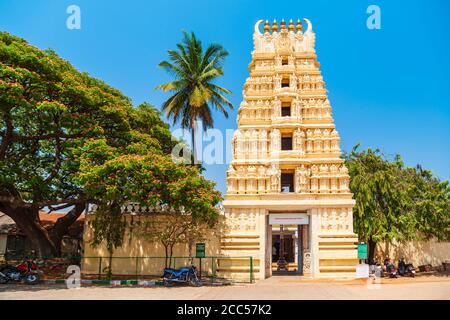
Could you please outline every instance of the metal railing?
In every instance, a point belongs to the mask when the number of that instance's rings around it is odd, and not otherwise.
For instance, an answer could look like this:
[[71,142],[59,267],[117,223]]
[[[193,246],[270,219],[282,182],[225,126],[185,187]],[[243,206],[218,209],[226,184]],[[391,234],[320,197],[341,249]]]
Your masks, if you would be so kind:
[[[181,268],[192,264],[196,266],[200,277],[204,283],[216,284],[219,283],[253,283],[254,279],[253,256],[206,256],[203,258],[199,258],[187,256],[175,256],[168,258],[164,256],[133,256],[129,257],[89,256],[44,257],[24,256],[20,258],[16,257],[6,262],[13,264],[27,259],[36,260],[39,267],[43,272],[45,278],[58,279],[64,279],[68,277],[66,270],[69,265],[76,265],[80,266],[82,279],[111,280],[129,280],[131,276],[135,280],[146,280],[150,279],[157,280],[162,278],[163,270],[167,265],[173,268]],[[221,266],[220,260],[237,259],[241,261],[238,269],[234,271],[230,266]],[[230,272],[238,273],[240,277],[229,277]]]

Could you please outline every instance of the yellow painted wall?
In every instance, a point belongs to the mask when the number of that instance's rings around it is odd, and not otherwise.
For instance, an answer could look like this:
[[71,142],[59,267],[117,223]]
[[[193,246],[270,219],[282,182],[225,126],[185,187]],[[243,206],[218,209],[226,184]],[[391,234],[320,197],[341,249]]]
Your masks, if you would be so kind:
[[[134,236],[130,237],[129,231],[125,233],[123,246],[114,251],[112,265],[112,272],[116,275],[135,275],[136,271],[141,275],[161,275],[165,266],[165,252],[163,244],[148,241]],[[92,237],[92,231],[87,220],[85,227],[84,240],[84,257],[82,267],[82,272],[86,274],[98,274],[100,259],[95,257],[101,257],[102,269],[109,266],[109,254],[105,246],[100,246],[94,249],[91,245]],[[220,256],[220,243],[218,235],[215,231],[208,231],[205,242],[206,246],[206,256]],[[202,272],[212,273],[217,264],[216,259],[202,259]],[[187,244],[180,244],[175,246],[174,251],[174,256],[189,257],[189,249]],[[190,264],[189,258],[179,258],[175,260],[175,267],[178,268]],[[194,259],[193,264],[199,267],[199,259]],[[195,255],[195,243],[192,249],[192,255]],[[152,258],[141,258],[137,259],[134,257],[154,257]]]
[[4,260],[4,256],[6,252],[7,244],[7,234],[0,234],[0,261],[2,261]]
[[436,266],[442,265],[442,262],[446,261],[450,261],[450,242],[439,242],[434,239],[427,241],[410,241],[403,243],[394,242],[393,244],[388,243],[388,242],[377,245],[376,254],[377,258],[381,263],[388,255],[396,265],[400,257],[404,257],[407,263],[412,263],[416,267],[420,265],[429,264]]

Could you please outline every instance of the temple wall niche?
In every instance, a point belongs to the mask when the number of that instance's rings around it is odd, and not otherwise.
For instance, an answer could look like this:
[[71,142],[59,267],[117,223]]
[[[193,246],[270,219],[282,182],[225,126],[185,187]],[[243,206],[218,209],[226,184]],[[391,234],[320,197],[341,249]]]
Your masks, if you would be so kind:
[[340,234],[338,233],[346,234],[353,233],[353,229],[352,208],[321,208],[317,210],[320,217],[320,234]]
[[[338,193],[349,193],[349,179],[347,170],[345,166],[341,164],[334,164],[308,165],[302,164],[294,168],[294,181],[295,193],[325,193],[329,194]],[[228,193],[243,194],[252,194],[279,193],[279,182],[281,178],[281,171],[277,165],[235,165],[230,167],[227,179],[228,189]]]
[[259,209],[237,208],[230,208],[225,211],[225,215],[228,234],[232,235],[233,234],[255,234],[259,232],[259,226],[257,222],[259,214]]
[[268,157],[268,150],[270,149],[269,142],[267,135],[267,131],[264,129],[238,129],[235,134],[233,141],[233,158],[238,160],[253,159],[264,159]]

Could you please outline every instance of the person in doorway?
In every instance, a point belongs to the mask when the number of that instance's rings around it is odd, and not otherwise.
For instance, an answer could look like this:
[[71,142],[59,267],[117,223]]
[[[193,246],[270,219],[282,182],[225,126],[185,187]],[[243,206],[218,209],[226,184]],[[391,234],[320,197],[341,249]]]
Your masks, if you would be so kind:
[[272,252],[272,261],[278,261],[279,257],[279,249],[280,245],[278,241],[276,241],[273,243]]

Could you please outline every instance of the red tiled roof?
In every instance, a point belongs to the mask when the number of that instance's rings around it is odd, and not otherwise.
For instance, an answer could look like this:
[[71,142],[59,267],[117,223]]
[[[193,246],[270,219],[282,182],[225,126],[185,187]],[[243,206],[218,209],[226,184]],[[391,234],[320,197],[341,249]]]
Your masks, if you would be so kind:
[[[42,211],[39,213],[39,217],[42,223],[45,224],[52,224],[52,225],[60,218],[66,215],[66,213],[61,213],[57,212],[47,213]],[[77,221],[79,221],[84,222],[85,218],[85,216],[86,215],[82,214],[78,217]]]
[[[58,219],[66,215],[66,213],[60,213],[56,212],[48,213],[44,212],[40,212],[39,215],[42,225],[47,229],[51,229],[51,227],[55,224]],[[75,236],[81,236],[83,231],[84,226],[85,216],[84,214],[81,214],[75,222],[69,227],[68,231],[68,235]]]
[[0,213],[0,233],[7,233],[16,226],[14,222],[10,217],[5,214],[1,212]]
[[[66,215],[66,213],[55,212],[49,213],[41,211],[39,214],[39,217],[44,228],[49,229],[55,224],[58,219]],[[1,213],[0,218],[0,230],[3,224],[5,231],[11,234],[23,234],[16,226],[13,220],[7,216]],[[85,216],[84,214],[81,214],[75,222],[69,227],[68,234],[72,236],[80,235],[83,231]]]

